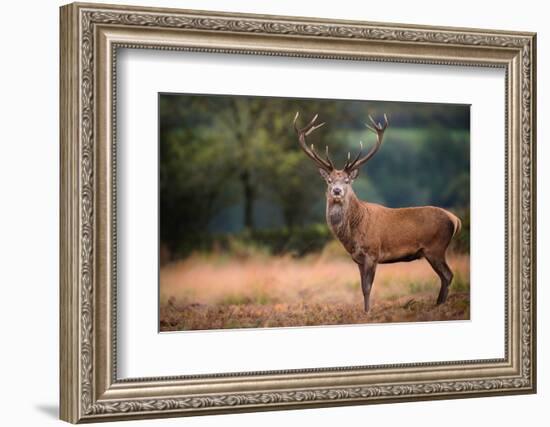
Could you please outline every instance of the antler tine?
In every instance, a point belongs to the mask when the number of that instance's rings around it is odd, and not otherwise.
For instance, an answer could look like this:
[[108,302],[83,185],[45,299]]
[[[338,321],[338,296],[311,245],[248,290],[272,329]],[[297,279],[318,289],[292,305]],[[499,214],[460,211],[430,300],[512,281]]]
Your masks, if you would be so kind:
[[388,119],[386,114],[384,114],[384,122],[383,126],[379,121],[378,125],[378,129],[381,131],[383,131],[388,127],[389,123]]
[[[303,151],[322,168],[329,172],[333,170],[334,166],[330,158],[324,159],[320,157],[317,153],[313,144],[311,144],[311,148],[308,147],[305,140],[307,136],[317,129],[323,126],[326,123],[315,124],[319,114],[315,114],[315,115],[306,126],[300,129],[297,125],[297,120],[299,116],[299,112],[297,112],[294,118],[293,124],[299,140],[300,145]],[[328,156],[328,150],[327,152],[327,158]]]
[[373,119],[372,115],[369,114],[368,117],[371,122],[375,127],[377,126],[377,122]]
[[349,167],[351,163],[350,162],[351,153],[348,151],[346,162],[344,165],[344,170]]
[[294,128],[297,133],[304,133],[305,137],[311,133],[315,130],[321,127],[325,124],[324,122],[316,125],[315,122],[318,118],[318,114],[317,114],[312,118],[308,124],[301,129],[300,130],[297,126],[297,120],[299,117],[299,112],[297,112],[294,118],[293,122]]
[[388,119],[386,114],[384,114],[384,118],[385,122],[383,126],[380,122],[376,122],[371,115],[368,116],[369,120],[370,120],[374,127],[371,126],[365,123],[365,126],[371,130],[372,131],[376,133],[383,131],[388,127],[389,123]]
[[321,123],[313,126],[307,130],[305,134],[306,136],[313,132],[315,130],[325,125],[325,122],[323,122]]
[[314,125],[314,124],[318,117],[318,114],[315,114],[313,118],[311,120],[306,126],[306,128],[308,128]]
[[327,144],[326,146],[325,155],[326,159],[330,164],[333,169],[335,169],[334,163],[332,161],[329,155],[329,149]]
[[297,126],[297,121],[299,117],[299,112],[296,112],[295,116],[293,120],[293,125],[296,132],[297,133],[299,133],[299,130]]
[[371,115],[368,115],[368,117],[371,122],[373,126],[368,125],[370,124],[365,123],[365,126],[370,130],[375,133],[379,132],[378,131],[379,122],[378,125]]
[[348,161],[347,161],[345,166],[344,167],[345,170],[350,169],[350,170],[353,169],[354,166],[361,156],[363,151],[363,144],[361,140],[360,143],[360,150],[358,154],[356,156],[353,161],[350,162],[350,154],[348,151]]
[[360,167],[376,154],[382,143],[384,133],[386,129],[389,125],[389,121],[386,114],[384,114],[384,124],[375,121],[373,117],[370,114],[368,117],[371,122],[373,126],[371,126],[365,122],[365,126],[370,130],[376,134],[377,138],[376,143],[365,156],[361,158],[362,150],[362,143],[360,142],[361,146],[361,150],[352,163],[346,163],[345,170],[349,172]]
[[315,157],[315,159],[324,165],[327,164],[333,169],[334,169],[334,166],[330,158],[324,159],[318,154],[313,143],[310,145],[312,153]]

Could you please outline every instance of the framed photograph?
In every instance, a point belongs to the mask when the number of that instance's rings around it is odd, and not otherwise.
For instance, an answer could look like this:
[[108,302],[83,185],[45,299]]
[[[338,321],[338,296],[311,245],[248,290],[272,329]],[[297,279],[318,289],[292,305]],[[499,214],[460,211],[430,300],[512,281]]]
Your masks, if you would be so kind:
[[536,392],[536,162],[535,128],[536,38],[534,33],[434,27],[72,3],[61,8],[61,215],[60,352],[61,418],[72,423],[221,413],[529,393]]

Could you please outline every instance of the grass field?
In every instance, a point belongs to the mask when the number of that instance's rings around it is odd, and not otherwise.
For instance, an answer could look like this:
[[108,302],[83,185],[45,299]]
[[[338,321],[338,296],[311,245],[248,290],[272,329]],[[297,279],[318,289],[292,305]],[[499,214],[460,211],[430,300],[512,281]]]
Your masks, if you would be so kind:
[[338,243],[330,243],[321,253],[297,259],[287,256],[252,255],[243,258],[216,254],[191,256],[182,261],[164,265],[160,275],[160,331],[300,326],[342,324],[454,320],[469,319],[470,298],[469,285],[469,255],[452,255],[447,258],[455,274],[447,302],[439,306],[435,306],[439,285],[439,279],[425,260],[378,266],[371,297],[371,310],[367,315],[363,310],[363,300],[357,266],[348,258],[339,253]]

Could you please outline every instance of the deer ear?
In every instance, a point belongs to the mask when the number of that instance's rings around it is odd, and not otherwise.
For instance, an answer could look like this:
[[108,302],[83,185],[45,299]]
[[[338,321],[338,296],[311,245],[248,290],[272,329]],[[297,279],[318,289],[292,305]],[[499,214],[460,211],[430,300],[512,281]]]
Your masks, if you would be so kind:
[[351,180],[355,180],[357,178],[359,171],[358,169],[355,169],[350,172],[349,177]]
[[319,172],[322,177],[328,182],[328,181],[330,177],[327,171],[321,168],[319,168]]

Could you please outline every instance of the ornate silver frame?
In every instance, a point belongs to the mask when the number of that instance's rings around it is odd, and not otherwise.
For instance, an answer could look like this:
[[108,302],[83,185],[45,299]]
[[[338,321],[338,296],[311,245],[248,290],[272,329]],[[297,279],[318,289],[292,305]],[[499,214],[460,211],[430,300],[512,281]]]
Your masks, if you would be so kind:
[[[61,44],[60,123],[61,147],[60,349],[61,419],[74,423],[82,422],[296,408],[527,393],[536,391],[535,288],[536,268],[535,103],[536,35],[529,33],[313,19],[90,4],[73,4],[61,7]],[[184,377],[119,380],[116,374],[116,298],[115,165],[114,146],[116,87],[116,52],[119,47],[329,58],[493,67],[503,67],[506,72],[506,202],[506,338],[504,359],[263,372]]]

